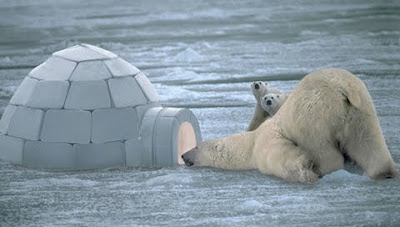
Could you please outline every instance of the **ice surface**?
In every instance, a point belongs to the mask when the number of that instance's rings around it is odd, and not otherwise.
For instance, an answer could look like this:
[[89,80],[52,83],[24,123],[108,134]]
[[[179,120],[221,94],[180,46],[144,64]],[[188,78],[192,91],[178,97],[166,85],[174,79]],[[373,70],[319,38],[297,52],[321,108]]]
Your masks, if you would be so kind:
[[26,77],[21,83],[17,90],[13,96],[10,101],[10,104],[19,105],[27,105],[33,91],[38,80],[32,78]]
[[65,104],[65,109],[91,110],[102,108],[110,108],[111,106],[110,96],[109,94],[108,87],[105,81],[100,80],[98,81],[73,81],[69,90]]
[[109,60],[105,61],[106,64],[109,69],[114,77],[134,76],[140,72],[141,71],[128,62],[121,58],[116,58]]
[[112,141],[127,140],[139,137],[139,125],[138,118],[137,114],[135,110],[131,108],[117,108],[113,109],[101,109],[93,111],[92,116],[92,128],[91,141],[94,143],[102,143]]
[[76,66],[76,63],[68,60],[53,56],[52,55],[49,59],[32,70],[29,74],[30,77],[33,77],[38,79],[47,80],[68,80]]
[[41,109],[35,109],[19,106],[16,109],[14,114],[10,122],[8,131],[8,135],[14,136],[20,138],[34,140],[38,140],[40,135],[41,126],[44,113]]
[[72,75],[70,79],[72,81],[80,81],[97,80],[101,80],[111,78],[111,75],[109,71],[103,61],[87,61],[85,62],[80,62],[77,66]]
[[95,60],[99,60],[108,59],[109,57],[104,55],[86,47],[78,45],[72,47],[53,53],[53,56],[56,56],[70,60],[78,62],[84,61]]
[[53,142],[76,143],[89,143],[91,138],[92,120],[90,111],[73,110],[48,110],[44,118],[43,126],[42,127],[41,140],[47,142]]
[[69,87],[69,81],[38,81],[35,86],[27,104],[28,107],[36,108],[53,109],[61,109],[64,105]]
[[137,81],[132,77],[127,77],[123,78],[117,78],[108,80],[110,90],[113,101],[116,107],[132,107],[145,104],[147,103],[147,100]]

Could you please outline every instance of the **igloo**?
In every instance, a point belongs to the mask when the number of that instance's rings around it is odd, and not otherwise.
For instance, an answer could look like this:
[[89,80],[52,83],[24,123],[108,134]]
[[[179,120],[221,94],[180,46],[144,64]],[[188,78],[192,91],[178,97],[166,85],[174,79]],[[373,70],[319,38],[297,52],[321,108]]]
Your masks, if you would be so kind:
[[127,166],[137,167],[172,166],[183,163],[179,156],[193,147],[201,140],[199,125],[195,116],[190,110],[183,108],[165,108],[160,105],[159,95],[147,77],[137,68],[111,52],[89,44],[81,44],[53,53],[51,57],[31,71],[24,79],[7,106],[0,121],[0,158],[7,161],[29,167],[53,169],[70,169],[75,170]]

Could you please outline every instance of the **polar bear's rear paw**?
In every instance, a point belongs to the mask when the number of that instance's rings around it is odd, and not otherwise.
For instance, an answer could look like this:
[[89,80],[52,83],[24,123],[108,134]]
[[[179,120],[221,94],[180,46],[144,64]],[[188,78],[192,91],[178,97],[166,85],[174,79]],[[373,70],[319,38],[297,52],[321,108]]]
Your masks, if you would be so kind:
[[299,174],[299,181],[303,183],[313,184],[317,182],[321,176],[320,170],[319,169],[315,162],[309,159],[305,159],[303,156],[303,161],[302,159],[301,164]]
[[300,174],[299,181],[303,183],[312,184],[316,183],[319,179],[320,178],[319,175],[308,169],[304,169],[300,171]]

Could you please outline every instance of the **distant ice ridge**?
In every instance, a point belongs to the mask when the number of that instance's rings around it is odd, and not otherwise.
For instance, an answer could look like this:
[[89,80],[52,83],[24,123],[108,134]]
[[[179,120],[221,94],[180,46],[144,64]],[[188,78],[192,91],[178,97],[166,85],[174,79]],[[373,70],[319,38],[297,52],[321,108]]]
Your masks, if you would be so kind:
[[204,56],[201,55],[190,47],[187,48],[170,59],[168,59],[165,61],[172,62],[196,62],[205,60]]

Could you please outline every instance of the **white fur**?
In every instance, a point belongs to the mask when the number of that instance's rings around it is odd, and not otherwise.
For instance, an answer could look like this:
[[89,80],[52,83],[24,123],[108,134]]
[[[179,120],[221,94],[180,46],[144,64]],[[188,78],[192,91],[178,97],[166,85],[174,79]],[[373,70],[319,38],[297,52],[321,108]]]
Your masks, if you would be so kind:
[[271,94],[267,94],[260,99],[261,107],[272,117],[280,108],[286,100],[288,96],[284,94],[275,94],[269,93]]
[[251,89],[254,96],[256,100],[256,106],[252,117],[248,127],[247,131],[252,131],[256,129],[270,116],[261,106],[261,97],[266,96],[264,95],[272,93],[277,94],[281,94],[281,91],[277,89],[273,88],[268,88],[268,84],[265,82],[260,81],[256,81],[251,84]]
[[303,79],[274,116],[259,126],[256,130],[224,138],[201,142],[198,148],[184,155],[187,161],[189,157],[195,166],[210,166],[227,169],[257,169],[263,173],[277,176],[287,180],[311,183],[315,182],[324,175],[343,168],[345,154],[353,160],[372,178],[398,177],[398,173],[383,136],[372,99],[364,83],[348,71],[340,69],[326,69],[311,73]]

